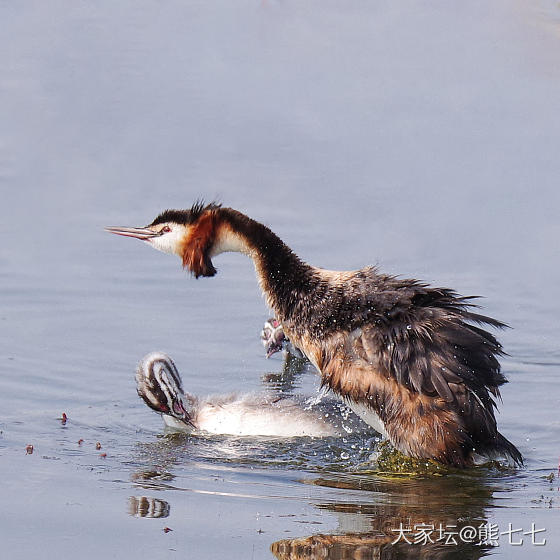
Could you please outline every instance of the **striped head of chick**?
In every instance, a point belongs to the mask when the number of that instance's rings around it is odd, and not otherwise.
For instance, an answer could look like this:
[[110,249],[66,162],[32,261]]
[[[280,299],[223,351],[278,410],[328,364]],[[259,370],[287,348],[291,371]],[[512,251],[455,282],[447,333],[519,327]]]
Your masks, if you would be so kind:
[[186,394],[183,388],[181,378],[173,361],[169,356],[161,352],[151,352],[142,359],[138,365],[136,372],[137,392],[147,405],[158,413],[171,416],[193,427],[191,414],[192,410],[192,397]]
[[188,269],[196,278],[214,276],[217,271],[213,264],[211,259],[214,255],[227,250],[239,250],[239,247],[228,249],[224,242],[228,236],[220,220],[219,213],[220,205],[215,203],[205,205],[198,201],[188,210],[166,210],[158,215],[150,224],[144,227],[105,227],[107,231],[118,235],[140,239],[157,250],[180,257],[184,268]]
[[286,343],[286,338],[281,323],[275,318],[270,318],[265,323],[262,331],[261,332],[261,340],[266,352],[266,358],[270,358],[274,354],[283,350]]

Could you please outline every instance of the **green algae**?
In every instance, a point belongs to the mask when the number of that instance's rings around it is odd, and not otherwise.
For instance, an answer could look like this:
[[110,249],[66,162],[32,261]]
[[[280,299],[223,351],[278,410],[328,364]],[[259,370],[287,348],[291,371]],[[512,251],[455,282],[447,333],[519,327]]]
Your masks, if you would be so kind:
[[430,459],[417,459],[406,455],[397,450],[387,441],[382,441],[378,444],[376,453],[374,457],[377,465],[376,473],[380,475],[393,475],[414,477],[419,476],[442,476],[452,471],[457,470]]

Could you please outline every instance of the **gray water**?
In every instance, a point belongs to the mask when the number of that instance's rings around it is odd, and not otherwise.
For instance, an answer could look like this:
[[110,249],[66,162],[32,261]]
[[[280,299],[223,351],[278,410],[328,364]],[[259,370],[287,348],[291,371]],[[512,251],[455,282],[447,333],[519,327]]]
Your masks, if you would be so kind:
[[[560,11],[555,1],[385,2],[303,2],[259,0],[239,2],[5,2],[0,5],[0,181],[2,212],[0,227],[0,533],[3,550],[11,558],[377,558],[433,557],[444,558],[556,558],[560,552],[559,482],[556,476],[559,456],[559,344]],[[350,269],[376,263],[385,271],[484,296],[485,311],[513,326],[499,335],[509,355],[502,362],[510,383],[503,388],[499,429],[523,451],[527,466],[517,470],[482,469],[439,477],[396,479],[372,474],[369,456],[375,445],[374,434],[359,430],[343,438],[275,440],[165,436],[161,420],[136,397],[133,374],[137,361],[156,348],[174,356],[188,390],[197,394],[277,390],[269,374],[283,371],[280,356],[266,361],[257,335],[269,313],[260,295],[250,260],[236,254],[217,258],[218,276],[196,281],[182,271],[178,260],[102,230],[105,225],[144,225],[166,207],[188,207],[198,198],[217,199],[269,225],[304,259],[324,268]],[[466,544],[391,545],[387,540],[400,525],[444,527],[495,523],[500,531],[546,529],[538,533],[514,547],[503,533],[496,548]],[[289,387],[296,395],[313,396],[319,391],[316,376],[303,372]]]

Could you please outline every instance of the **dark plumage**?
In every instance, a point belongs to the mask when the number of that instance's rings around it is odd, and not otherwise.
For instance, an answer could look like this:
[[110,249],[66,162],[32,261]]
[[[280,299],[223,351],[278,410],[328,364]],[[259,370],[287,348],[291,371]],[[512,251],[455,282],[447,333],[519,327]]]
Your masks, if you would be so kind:
[[346,272],[329,271],[306,264],[268,228],[235,210],[214,204],[203,207],[198,204],[188,211],[169,210],[157,217],[153,224],[171,222],[185,225],[185,235],[174,251],[182,258],[183,264],[197,276],[212,276],[217,272],[212,262],[214,256],[225,251],[240,251],[253,258],[261,287],[290,341],[305,354],[320,372],[323,384],[340,395],[373,426],[384,432],[399,450],[419,458],[431,458],[460,467],[472,464],[476,455],[507,455],[521,465],[522,459],[518,450],[498,432],[495,417],[495,398],[499,397],[499,386],[506,382],[498,361],[503,349],[496,338],[482,327],[504,328],[504,323],[475,312],[471,297],[463,297],[448,289],[431,287],[421,282],[382,274],[372,267]]
[[158,215],[149,226],[155,226],[164,223],[171,222],[184,225],[193,224],[198,220],[204,211],[219,208],[221,204],[215,203],[206,204],[202,201],[196,201],[190,209],[186,210],[167,209]]
[[[402,434],[406,418],[412,433],[427,416],[427,425],[420,428],[431,430],[430,417],[445,410],[452,411],[454,418],[444,419],[441,428],[453,433],[455,444],[450,453],[448,447],[434,445],[432,451],[440,461],[461,466],[469,464],[472,450],[481,455],[499,453],[511,456],[516,462],[521,463],[521,455],[513,445],[498,433],[494,413],[495,397],[499,397],[499,386],[506,382],[497,358],[504,353],[496,338],[476,324],[504,328],[504,323],[473,312],[471,298],[461,297],[451,290],[431,287],[414,280],[405,280],[381,274],[372,268],[358,271],[344,281],[344,290],[318,275],[311,275],[301,293],[310,294],[297,299],[298,304],[284,310],[283,325],[288,325],[291,340],[311,338],[310,344],[320,348],[316,361],[323,375],[322,382],[350,401],[367,402],[386,425],[399,425],[398,433],[388,434],[399,449],[416,456],[428,455],[419,441],[409,446],[411,433]],[[431,397],[424,401],[403,401],[388,387],[383,388],[372,379],[373,371],[407,389],[411,393]],[[343,363],[356,365],[350,382],[341,372],[347,370]]]

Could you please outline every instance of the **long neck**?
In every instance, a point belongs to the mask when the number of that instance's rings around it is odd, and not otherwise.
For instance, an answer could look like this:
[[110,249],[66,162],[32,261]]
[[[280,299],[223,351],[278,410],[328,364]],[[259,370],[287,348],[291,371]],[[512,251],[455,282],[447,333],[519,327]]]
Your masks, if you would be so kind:
[[226,251],[239,251],[247,254],[253,258],[260,285],[269,305],[283,322],[297,315],[303,302],[308,299],[316,284],[313,268],[301,260],[280,238],[264,225],[233,209],[224,208],[219,210],[222,226],[217,241],[215,254]]

